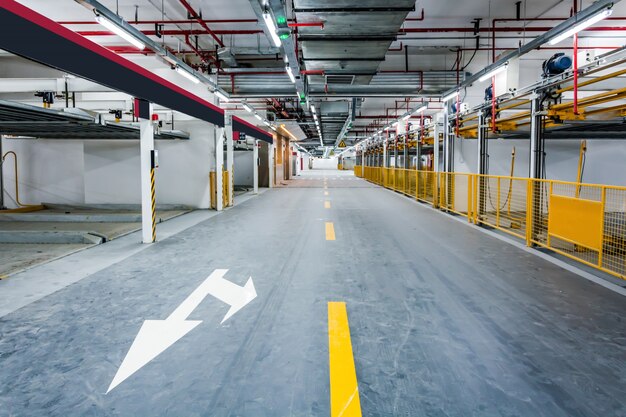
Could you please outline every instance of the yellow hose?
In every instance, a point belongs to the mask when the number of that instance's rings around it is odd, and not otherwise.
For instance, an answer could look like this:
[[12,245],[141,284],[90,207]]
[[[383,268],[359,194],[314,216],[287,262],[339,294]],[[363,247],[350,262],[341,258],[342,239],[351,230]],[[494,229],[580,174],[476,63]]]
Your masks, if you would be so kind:
[[2,157],[2,161],[4,162],[6,158],[9,154],[12,154],[14,158],[15,181],[15,202],[21,207],[38,207],[39,205],[22,204],[20,201],[19,196],[19,192],[18,169],[18,163],[17,154],[13,151],[7,151]]

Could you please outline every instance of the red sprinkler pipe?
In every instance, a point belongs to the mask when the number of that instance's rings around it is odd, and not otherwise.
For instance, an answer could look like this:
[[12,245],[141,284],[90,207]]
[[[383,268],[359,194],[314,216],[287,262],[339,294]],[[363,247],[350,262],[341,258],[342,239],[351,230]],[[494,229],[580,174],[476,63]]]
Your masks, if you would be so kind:
[[[573,64],[574,68],[573,81],[573,96],[574,94],[573,102],[573,111],[575,115],[579,115],[578,108],[578,34],[574,34],[573,41]],[[573,10],[573,14],[576,15],[578,12],[578,0],[574,0]]]
[[[127,21],[128,24],[135,25],[143,25],[166,24],[190,24],[199,23],[197,19],[191,20],[151,20],[131,21]],[[244,23],[258,23],[258,20],[254,19],[230,19],[228,20],[203,20],[201,21],[207,24],[221,24]],[[94,20],[90,20],[88,21],[62,21],[56,22],[62,25],[91,25],[100,24]]]
[[[163,30],[158,32],[163,35],[181,36],[188,35],[203,35],[207,34],[205,30]],[[251,35],[264,33],[262,30],[218,30],[213,32],[215,35]],[[92,37],[99,36],[113,36],[112,32],[108,31],[78,31],[77,33],[83,36],[88,36]],[[155,30],[143,30],[142,33],[148,36],[155,36],[157,33]]]
[[324,22],[306,22],[298,23],[294,22],[292,23],[288,23],[288,27],[293,27],[297,28],[300,27],[319,27],[324,30]]
[[188,12],[190,16],[194,18],[200,25],[200,26],[204,28],[208,34],[210,34],[220,47],[224,47],[225,46],[221,39],[214,33],[196,12],[190,4],[185,0],[178,0]]

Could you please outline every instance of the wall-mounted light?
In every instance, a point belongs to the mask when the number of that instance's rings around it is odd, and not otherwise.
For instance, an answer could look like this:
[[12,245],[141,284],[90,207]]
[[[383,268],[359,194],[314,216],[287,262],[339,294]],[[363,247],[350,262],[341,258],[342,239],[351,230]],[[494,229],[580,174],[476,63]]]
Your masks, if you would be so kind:
[[105,27],[118,36],[124,39],[131,44],[137,48],[141,50],[145,49],[145,44],[133,36],[125,30],[109,20],[102,16],[98,15],[94,18],[98,23]]
[[507,70],[508,66],[508,61],[507,63],[488,72],[479,78],[478,82],[483,82],[490,79],[495,76]]
[[196,84],[200,83],[200,80],[195,76],[189,72],[179,66],[176,66],[175,69],[176,72],[189,80]]
[[219,90],[215,90],[213,93],[221,100],[225,102],[229,102],[229,98],[223,93]]
[[294,76],[293,72],[290,66],[286,66],[286,71],[291,81],[291,82],[295,84],[296,80]]
[[280,47],[281,45],[281,40],[277,32],[277,28],[272,17],[270,13],[266,11],[266,12],[263,13],[263,18],[265,22],[273,42],[276,47]]
[[582,22],[572,27],[572,28],[553,38],[549,42],[550,45],[555,45],[564,40],[582,31],[598,22],[603,20],[609,17],[613,13],[612,9],[605,9],[597,14]]
[[460,92],[458,91],[455,92],[450,94],[442,99],[443,102],[447,102],[459,96]]

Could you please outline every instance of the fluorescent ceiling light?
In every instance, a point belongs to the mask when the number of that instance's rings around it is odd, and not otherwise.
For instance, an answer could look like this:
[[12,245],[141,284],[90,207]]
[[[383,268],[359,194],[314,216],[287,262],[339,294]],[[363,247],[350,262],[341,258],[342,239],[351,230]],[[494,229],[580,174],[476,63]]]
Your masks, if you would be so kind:
[[479,78],[479,82],[483,82],[499,74],[504,71],[508,68],[508,62],[503,65],[496,68],[488,72]]
[[606,9],[601,12],[582,22],[574,26],[568,30],[550,40],[549,43],[551,45],[555,45],[564,40],[582,31],[598,22],[607,18],[613,13],[612,9]]
[[133,45],[137,48],[141,50],[145,49],[145,44],[133,36],[125,30],[109,20],[101,16],[96,16],[95,19],[98,23],[105,27],[118,36],[124,39]]
[[402,118],[403,121],[406,121],[410,119],[411,115],[412,114],[408,114],[403,117]]
[[229,102],[229,99],[225,94],[218,90],[215,90],[214,93],[218,98],[225,102]]
[[255,113],[254,116],[258,119],[262,121],[263,121],[263,119],[260,115]]
[[312,103],[310,107],[312,113],[314,114],[316,113],[316,109],[314,105]]
[[245,110],[249,112],[254,112],[254,110],[250,105],[245,102],[243,102],[242,105]]
[[189,72],[178,66],[175,66],[175,71],[184,77],[196,84],[200,83],[199,79]]
[[460,93],[461,92],[457,91],[443,98],[442,101],[445,102],[449,101],[457,97]]
[[290,66],[287,66],[286,69],[286,71],[291,81],[291,82],[295,84],[296,81],[292,70]]
[[428,109],[428,104],[424,104],[415,110],[414,113],[419,113],[423,112]]
[[267,26],[274,44],[277,48],[281,46],[281,41],[277,33],[277,28],[271,15],[268,11],[263,13],[263,18]]

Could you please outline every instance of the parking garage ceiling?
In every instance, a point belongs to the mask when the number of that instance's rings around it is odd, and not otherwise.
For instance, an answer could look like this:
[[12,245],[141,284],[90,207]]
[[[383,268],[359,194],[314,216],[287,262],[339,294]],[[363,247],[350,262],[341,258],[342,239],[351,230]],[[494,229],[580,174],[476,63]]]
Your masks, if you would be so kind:
[[[523,8],[504,0],[477,0],[465,3],[449,0],[399,0],[383,2],[376,0],[190,0],[100,0],[102,5],[201,75],[214,80],[216,86],[231,98],[229,103],[222,102],[222,107],[262,128],[267,129],[243,109],[244,100],[265,118],[294,127],[294,133],[310,151],[321,145],[335,146],[344,138],[348,145],[366,137],[423,101],[432,103],[426,115],[431,116],[442,107],[437,102],[442,94],[493,60],[493,56],[530,41],[548,26],[552,26],[570,15],[571,2],[523,2]],[[153,72],[167,71],[169,65],[150,48],[140,51],[96,22],[93,10],[85,5],[95,2],[82,0],[64,0],[56,2],[20,0],[22,4],[49,17],[62,25]],[[280,47],[275,45],[263,19],[263,13],[270,13],[284,38]],[[287,65],[294,71],[295,83],[291,82],[286,70]],[[320,129],[316,127],[311,105],[316,108]],[[358,108],[353,112],[353,99],[358,99]]]

